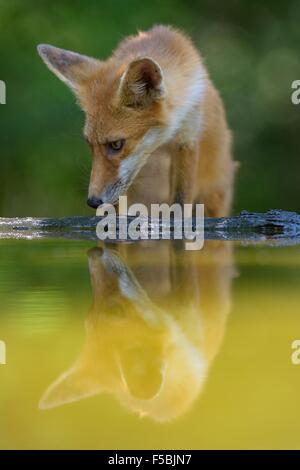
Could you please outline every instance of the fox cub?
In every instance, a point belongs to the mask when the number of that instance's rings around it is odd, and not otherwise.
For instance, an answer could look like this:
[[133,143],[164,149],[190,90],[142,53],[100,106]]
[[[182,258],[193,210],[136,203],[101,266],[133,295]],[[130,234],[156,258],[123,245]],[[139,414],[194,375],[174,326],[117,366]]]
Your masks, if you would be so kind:
[[205,203],[205,215],[216,217],[227,215],[231,206],[235,165],[231,153],[231,134],[228,128],[222,100],[210,79],[200,56],[189,38],[181,32],[166,26],[156,26],[148,31],[124,39],[109,59],[104,61],[47,45],[38,45],[38,52],[48,67],[71,88],[86,116],[84,135],[91,149],[93,158],[88,197],[88,203],[93,209],[104,203],[117,204],[120,195],[128,194],[129,202],[145,203],[148,207],[151,203]]

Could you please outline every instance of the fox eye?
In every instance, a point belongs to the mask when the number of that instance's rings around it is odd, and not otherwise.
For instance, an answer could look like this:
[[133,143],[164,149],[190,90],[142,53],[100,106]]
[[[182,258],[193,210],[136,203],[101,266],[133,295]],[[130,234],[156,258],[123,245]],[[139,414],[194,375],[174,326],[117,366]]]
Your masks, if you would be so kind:
[[114,155],[121,151],[124,146],[125,143],[125,139],[120,139],[118,140],[109,142],[105,144],[106,151],[107,155]]

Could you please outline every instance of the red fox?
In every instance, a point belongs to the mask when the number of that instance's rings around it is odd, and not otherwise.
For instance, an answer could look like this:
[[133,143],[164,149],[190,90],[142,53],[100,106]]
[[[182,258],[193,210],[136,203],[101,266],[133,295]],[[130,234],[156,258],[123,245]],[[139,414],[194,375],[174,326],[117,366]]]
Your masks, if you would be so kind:
[[159,25],[149,30],[124,39],[109,59],[104,61],[44,44],[38,46],[38,51],[47,66],[73,90],[86,116],[84,135],[92,151],[93,158],[88,197],[89,206],[96,208],[104,203],[117,204],[120,195],[127,194],[130,202],[144,203],[148,206],[152,203],[204,203],[206,216],[220,217],[227,215],[231,208],[235,164],[231,154],[231,134],[228,128],[222,100],[212,83],[199,53],[187,36],[171,27]]

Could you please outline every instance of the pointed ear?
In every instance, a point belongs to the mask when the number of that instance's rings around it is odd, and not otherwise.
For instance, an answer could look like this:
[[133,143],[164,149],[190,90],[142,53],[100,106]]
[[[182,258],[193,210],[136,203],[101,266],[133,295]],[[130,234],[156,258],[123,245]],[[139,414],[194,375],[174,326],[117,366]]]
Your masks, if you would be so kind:
[[124,105],[134,107],[144,107],[164,98],[165,92],[162,70],[157,62],[150,58],[146,57],[132,61],[127,68],[121,78],[120,87],[120,95],[121,101]]
[[51,45],[41,44],[37,48],[39,54],[49,69],[72,89],[75,90],[80,83],[96,71],[101,63],[99,60],[83,55],[62,49],[57,48]]
[[100,392],[101,388],[100,386],[87,371],[83,370],[80,366],[76,365],[75,366],[63,374],[53,383],[49,387],[44,394],[39,403],[39,409],[48,409],[64,405],[70,403],[82,400],[83,399],[95,395]]

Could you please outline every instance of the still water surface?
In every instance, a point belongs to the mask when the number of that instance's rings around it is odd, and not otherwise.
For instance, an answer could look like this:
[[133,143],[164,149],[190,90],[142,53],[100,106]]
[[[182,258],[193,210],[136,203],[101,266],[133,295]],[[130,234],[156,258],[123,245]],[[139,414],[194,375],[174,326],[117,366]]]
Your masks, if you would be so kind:
[[1,240],[0,245],[0,344],[7,363],[0,365],[0,448],[82,448],[131,449],[268,448],[300,448],[300,365],[293,365],[291,343],[300,336],[300,247],[275,248],[260,246],[242,246],[208,241],[200,252],[185,251],[173,242],[161,241],[147,244],[126,244],[98,247],[91,242],[51,240]]

